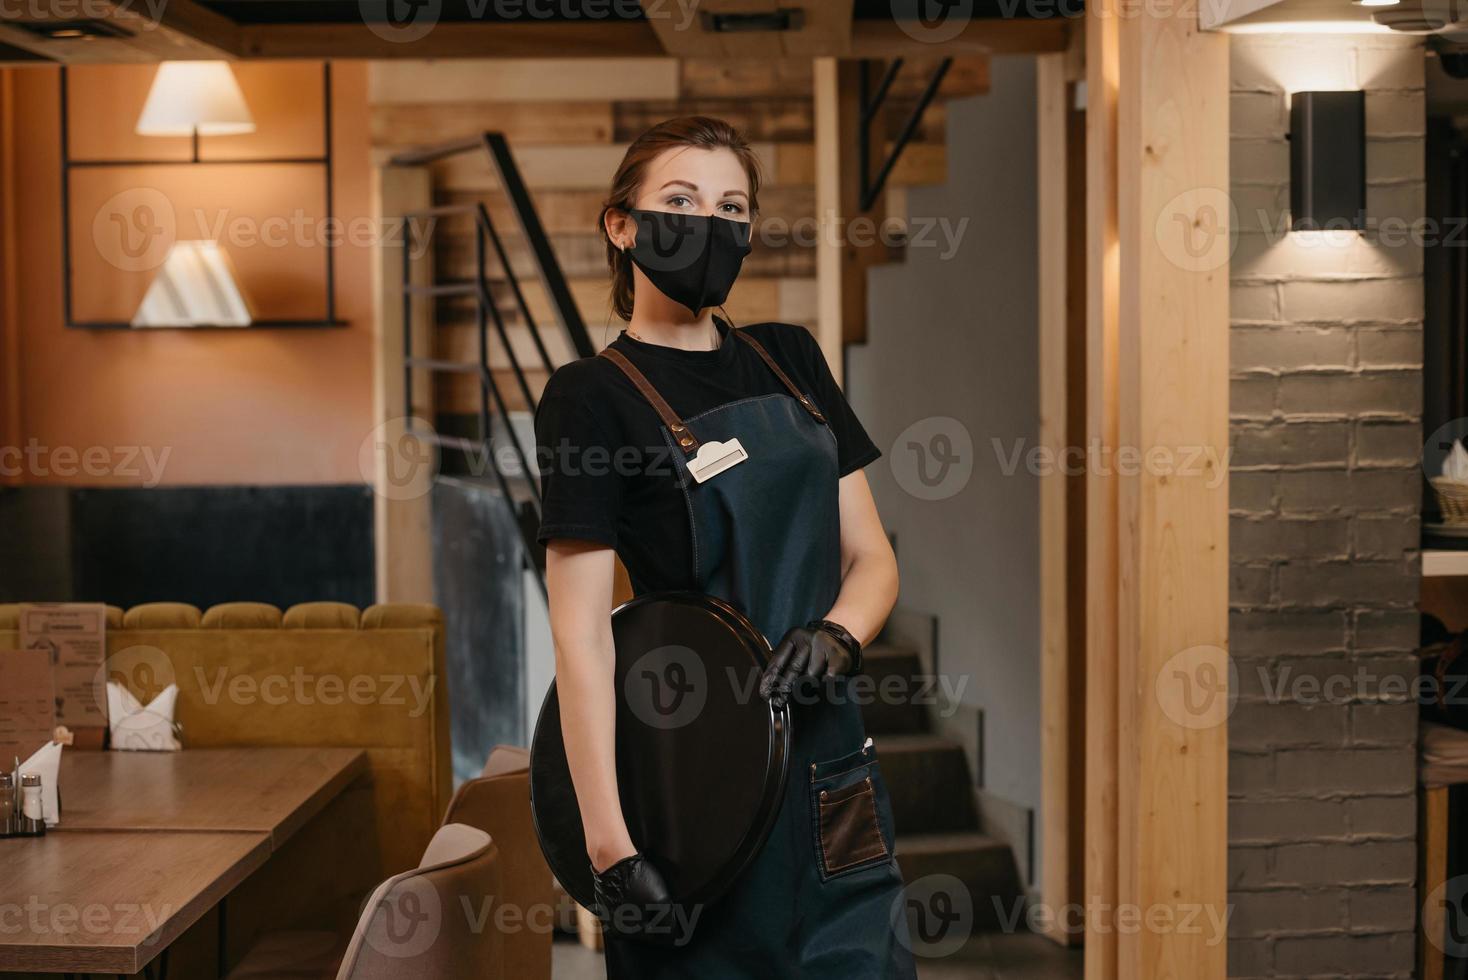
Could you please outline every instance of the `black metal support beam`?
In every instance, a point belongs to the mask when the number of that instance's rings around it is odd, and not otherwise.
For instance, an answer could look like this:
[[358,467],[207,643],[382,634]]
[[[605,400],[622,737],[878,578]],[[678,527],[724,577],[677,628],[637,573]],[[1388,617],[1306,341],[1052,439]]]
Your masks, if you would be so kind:
[[867,89],[867,74],[863,65],[859,95],[860,114],[858,158],[860,197],[860,211],[869,211],[881,193],[902,152],[916,131],[924,113],[935,97],[945,76],[952,64],[952,58],[944,58],[937,67],[905,122],[885,160],[873,179],[870,160],[871,128],[903,64],[901,57],[890,62],[874,93],[869,96]]

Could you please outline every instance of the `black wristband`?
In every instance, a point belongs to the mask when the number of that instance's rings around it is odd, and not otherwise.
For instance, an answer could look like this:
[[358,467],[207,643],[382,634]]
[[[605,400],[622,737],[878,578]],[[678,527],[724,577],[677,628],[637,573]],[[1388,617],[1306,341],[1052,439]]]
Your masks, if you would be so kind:
[[853,675],[860,673],[862,665],[862,644],[843,626],[827,619],[817,619],[808,623],[807,628],[822,631],[833,637],[846,648],[851,658],[851,665],[849,673]]

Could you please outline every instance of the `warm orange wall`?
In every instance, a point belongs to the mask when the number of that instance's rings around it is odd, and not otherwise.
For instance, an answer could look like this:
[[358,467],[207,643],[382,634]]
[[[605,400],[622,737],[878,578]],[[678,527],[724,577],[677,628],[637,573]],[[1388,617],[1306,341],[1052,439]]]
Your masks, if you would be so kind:
[[[357,453],[372,424],[372,251],[369,245],[346,243],[336,249],[337,313],[345,328],[167,331],[67,329],[63,327],[59,84],[55,68],[14,69],[16,236],[13,289],[16,322],[4,325],[17,342],[20,381],[16,427],[23,447],[33,441],[49,453],[63,446],[79,453],[101,446],[119,460],[132,447],[148,447],[155,459],[168,452],[162,484],[258,484],[362,482]],[[319,196],[295,175],[232,168],[229,181],[200,172],[222,168],[152,167],[142,179],[174,200],[180,219],[179,237],[196,237],[183,220],[200,208],[256,218],[319,212]],[[364,222],[371,215],[366,65],[344,62],[333,67],[334,211],[339,220]],[[270,249],[230,247],[241,278],[275,317],[292,308],[291,296],[315,306],[300,312],[320,316],[325,261],[308,248]],[[97,258],[88,215],[73,219],[77,313],[111,307],[126,319],[137,287]],[[86,68],[87,84],[74,86],[73,112],[81,92],[112,91],[117,103],[138,86],[138,67]],[[114,473],[65,477],[28,471],[21,482],[108,485],[138,484],[143,476]],[[306,89],[296,105],[300,120],[276,119],[269,134],[306,132],[322,106]],[[116,156],[131,155],[129,126],[115,127]],[[113,103],[83,106],[82,112],[105,120]],[[159,140],[159,159],[172,152],[169,140]],[[88,125],[89,150],[99,141]],[[115,72],[116,87],[103,84]]]

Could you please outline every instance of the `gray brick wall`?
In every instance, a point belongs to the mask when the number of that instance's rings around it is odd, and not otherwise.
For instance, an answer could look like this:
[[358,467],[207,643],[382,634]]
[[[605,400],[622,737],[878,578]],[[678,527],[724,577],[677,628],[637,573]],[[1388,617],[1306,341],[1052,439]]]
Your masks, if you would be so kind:
[[[1230,719],[1230,977],[1411,977],[1414,962],[1415,778],[1416,709],[1397,686],[1415,674],[1421,388],[1422,250],[1387,231],[1424,213],[1424,87],[1422,46],[1410,37],[1234,36],[1232,40],[1231,185],[1239,232],[1231,270],[1231,651],[1239,674],[1239,701]],[[1288,234],[1288,91],[1356,88],[1366,90],[1368,145],[1367,223],[1385,223],[1357,238],[1338,233],[1326,241]]]

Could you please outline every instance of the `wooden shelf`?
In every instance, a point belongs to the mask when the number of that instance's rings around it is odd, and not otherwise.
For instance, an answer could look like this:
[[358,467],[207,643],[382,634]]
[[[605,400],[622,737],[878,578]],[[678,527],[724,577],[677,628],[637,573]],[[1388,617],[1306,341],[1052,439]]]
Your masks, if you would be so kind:
[[1468,550],[1433,550],[1429,549],[1422,552],[1422,576],[1429,577],[1468,576]]

